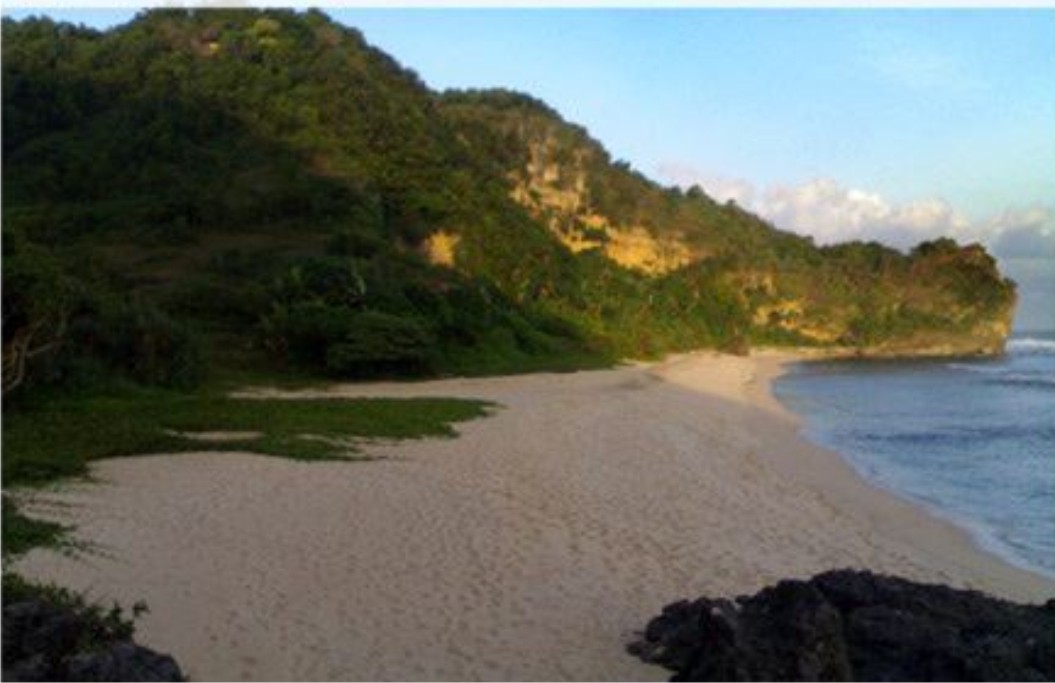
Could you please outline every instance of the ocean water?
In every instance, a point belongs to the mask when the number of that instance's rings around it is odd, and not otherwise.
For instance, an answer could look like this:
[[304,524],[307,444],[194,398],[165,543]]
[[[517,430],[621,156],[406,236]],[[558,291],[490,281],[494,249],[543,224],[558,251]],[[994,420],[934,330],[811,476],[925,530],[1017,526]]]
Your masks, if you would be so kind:
[[980,545],[1016,565],[1055,577],[1055,334],[1033,334],[1011,339],[1004,358],[980,360],[884,361],[840,361],[798,364],[773,385],[777,398],[803,418],[804,436],[842,454],[867,481],[919,504],[968,530]]

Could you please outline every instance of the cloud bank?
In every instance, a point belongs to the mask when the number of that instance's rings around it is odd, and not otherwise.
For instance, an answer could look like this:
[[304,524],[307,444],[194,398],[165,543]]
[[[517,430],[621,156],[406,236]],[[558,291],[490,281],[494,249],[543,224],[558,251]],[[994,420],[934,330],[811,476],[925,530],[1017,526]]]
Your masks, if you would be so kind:
[[831,179],[817,179],[797,185],[777,186],[760,189],[748,181],[705,174],[687,166],[672,163],[661,165],[658,170],[660,177],[684,188],[698,185],[713,198],[722,202],[730,200],[762,216],[779,228],[811,236],[821,245],[851,240],[876,241],[904,250],[926,240],[947,236],[962,242],[981,242],[1002,258],[1038,258],[1055,260],[1055,212],[1051,207],[1039,206],[1011,208],[986,220],[971,221],[942,198],[925,199],[899,205],[892,204],[876,193],[844,186]]

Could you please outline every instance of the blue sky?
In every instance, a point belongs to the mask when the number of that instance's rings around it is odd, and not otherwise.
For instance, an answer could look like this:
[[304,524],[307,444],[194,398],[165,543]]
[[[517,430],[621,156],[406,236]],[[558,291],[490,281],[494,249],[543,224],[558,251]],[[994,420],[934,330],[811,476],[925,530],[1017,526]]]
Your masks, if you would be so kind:
[[[1029,290],[1055,292],[1055,9],[763,10],[719,9],[533,9],[437,10],[330,8],[331,17],[362,30],[368,40],[414,70],[433,88],[502,86],[526,91],[550,103],[568,119],[587,127],[614,155],[662,183],[699,184],[721,199],[732,198],[787,228],[814,235],[821,242],[853,238],[878,239],[902,247],[941,234],[987,243],[1008,263],[1030,256]],[[47,10],[52,16],[103,27],[131,19],[131,10]],[[1042,317],[1048,307],[1055,328],[1053,298],[1025,302]]]

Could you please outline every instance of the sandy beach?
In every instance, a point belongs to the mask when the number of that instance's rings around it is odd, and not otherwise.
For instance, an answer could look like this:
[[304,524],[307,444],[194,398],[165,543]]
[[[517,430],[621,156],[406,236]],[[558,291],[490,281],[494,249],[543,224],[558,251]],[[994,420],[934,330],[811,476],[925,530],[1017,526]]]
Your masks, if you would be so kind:
[[365,445],[364,452],[384,459],[360,463],[307,463],[254,455],[205,453],[113,459],[93,465],[94,480],[36,494],[28,509],[41,516],[77,524],[76,538],[91,548],[74,556],[36,549],[14,565],[24,575],[80,589],[99,601],[146,602],[152,610],[138,621],[138,641],[175,656],[193,680],[662,680],[667,673],[624,654],[623,645],[664,605],[679,598],[747,594],[775,581],[842,567],[864,568],[1036,602],[1055,595],[1055,582],[1018,570],[981,551],[958,529],[862,482],[840,458],[801,439],[797,423],[771,396],[770,383],[794,356],[766,352],[744,358],[701,353],[671,358],[662,363],[580,373],[336,386],[320,392],[255,391],[260,396],[447,396],[485,399],[499,404],[492,416],[458,425],[459,437]]

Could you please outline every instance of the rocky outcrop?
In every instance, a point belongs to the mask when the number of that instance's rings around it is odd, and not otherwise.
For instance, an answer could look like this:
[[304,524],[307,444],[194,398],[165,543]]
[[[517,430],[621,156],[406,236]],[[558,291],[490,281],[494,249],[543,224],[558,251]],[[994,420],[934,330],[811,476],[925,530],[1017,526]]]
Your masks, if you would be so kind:
[[1026,681],[1055,680],[1055,599],[1042,606],[1017,605],[976,592],[923,584],[863,571],[842,570],[823,573],[807,581],[787,580],[753,595],[730,600],[704,598],[667,605],[628,650],[642,659],[675,670],[674,681],[757,680],[850,680],[873,681],[906,680],[1011,680]]
[[596,144],[580,139],[577,144],[561,133],[561,127],[556,121],[543,119],[534,122],[543,129],[535,140],[525,141],[527,157],[523,168],[515,169],[508,175],[512,186],[510,197],[548,227],[553,235],[574,253],[596,248],[606,257],[623,267],[650,276],[659,276],[678,269],[705,256],[706,250],[691,249],[679,234],[658,234],[642,225],[621,223],[604,214],[595,207],[589,191],[589,163],[602,153]]
[[11,681],[184,681],[181,670],[172,657],[158,653],[138,645],[126,638],[117,638],[101,629],[90,619],[68,608],[37,599],[6,603],[3,608],[3,680]]

